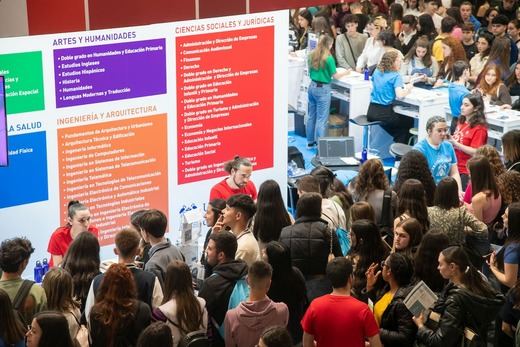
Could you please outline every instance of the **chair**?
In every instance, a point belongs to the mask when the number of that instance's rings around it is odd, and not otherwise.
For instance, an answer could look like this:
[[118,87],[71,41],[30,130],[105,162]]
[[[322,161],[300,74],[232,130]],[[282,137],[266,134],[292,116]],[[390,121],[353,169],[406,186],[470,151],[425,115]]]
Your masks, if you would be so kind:
[[349,120],[352,123],[363,127],[363,145],[362,147],[367,149],[367,152],[370,152],[370,137],[371,127],[377,125],[379,125],[383,122],[379,121],[368,121],[367,116],[368,115],[361,115],[356,117]]
[[417,144],[418,136],[418,129],[416,128],[411,128],[409,131],[409,132],[412,136],[409,138],[408,145],[409,145],[413,146],[416,142]]
[[409,145],[400,143],[394,143],[390,146],[389,150],[390,154],[394,157],[396,161],[398,161],[407,153],[411,150],[413,149],[413,147]]

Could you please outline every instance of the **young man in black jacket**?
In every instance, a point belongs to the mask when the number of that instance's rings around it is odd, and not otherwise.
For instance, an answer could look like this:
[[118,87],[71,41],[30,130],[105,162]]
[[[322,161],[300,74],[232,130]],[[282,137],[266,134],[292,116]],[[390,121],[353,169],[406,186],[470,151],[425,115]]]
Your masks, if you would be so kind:
[[219,332],[219,328],[223,323],[228,307],[231,294],[237,281],[247,275],[248,266],[243,260],[235,260],[235,255],[237,248],[237,241],[235,236],[231,233],[225,230],[219,232],[211,235],[206,250],[206,258],[208,263],[213,266],[213,273],[209,278],[205,279],[199,292],[199,296],[205,299],[211,329],[209,329],[213,342],[212,346],[217,347],[225,345],[223,338]]

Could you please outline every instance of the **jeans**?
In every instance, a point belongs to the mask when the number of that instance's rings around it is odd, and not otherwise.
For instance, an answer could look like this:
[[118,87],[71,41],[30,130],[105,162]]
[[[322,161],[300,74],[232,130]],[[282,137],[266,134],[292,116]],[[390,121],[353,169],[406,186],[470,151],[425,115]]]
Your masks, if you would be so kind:
[[314,143],[318,138],[326,136],[326,133],[331,100],[331,84],[322,84],[319,88],[316,82],[312,81],[308,89],[308,117],[306,127],[306,132],[307,142],[310,144]]

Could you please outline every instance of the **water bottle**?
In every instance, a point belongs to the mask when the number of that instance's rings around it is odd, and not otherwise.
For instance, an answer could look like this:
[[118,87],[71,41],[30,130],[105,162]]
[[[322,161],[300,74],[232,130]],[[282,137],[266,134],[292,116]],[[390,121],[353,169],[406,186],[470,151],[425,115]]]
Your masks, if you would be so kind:
[[370,69],[366,68],[364,70],[364,80],[367,81],[369,80],[369,70]]
[[44,275],[48,272],[49,268],[48,260],[49,259],[45,258],[42,260],[43,274]]
[[40,261],[36,261],[36,265],[34,269],[34,280],[36,283],[40,283],[42,282],[43,274],[43,269],[42,265]]
[[368,148],[364,147],[361,154],[361,163],[365,163],[363,162],[367,161],[367,149]]

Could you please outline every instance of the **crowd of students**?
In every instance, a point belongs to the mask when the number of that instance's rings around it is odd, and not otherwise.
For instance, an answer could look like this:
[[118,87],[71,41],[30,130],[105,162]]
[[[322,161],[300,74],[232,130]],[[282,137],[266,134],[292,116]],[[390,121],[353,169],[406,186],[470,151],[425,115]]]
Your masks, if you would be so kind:
[[[468,124],[471,129],[484,120],[476,119],[472,122],[462,114],[463,98],[473,94],[482,97],[483,105],[495,105],[503,109],[520,109],[519,89],[520,65],[518,69],[520,38],[519,32],[520,24],[517,0],[490,1],[440,0],[358,1],[354,0],[335,5],[295,10],[290,20],[291,34],[299,39],[294,41],[294,49],[307,49],[309,33],[314,33],[319,39],[316,48],[309,53],[309,73],[311,81],[308,93],[308,120],[306,127],[308,148],[315,147],[316,138],[325,135],[330,101],[330,83],[332,78],[339,78],[353,71],[370,73],[373,86],[367,117],[369,121],[380,121],[382,127],[393,137],[394,142],[407,143],[410,136],[409,130],[413,125],[413,118],[395,115],[393,108],[394,101],[408,95],[414,86],[429,88],[448,87],[452,119],[450,135],[454,135],[454,143],[465,145],[462,138]],[[478,138],[483,144],[488,138]]]

